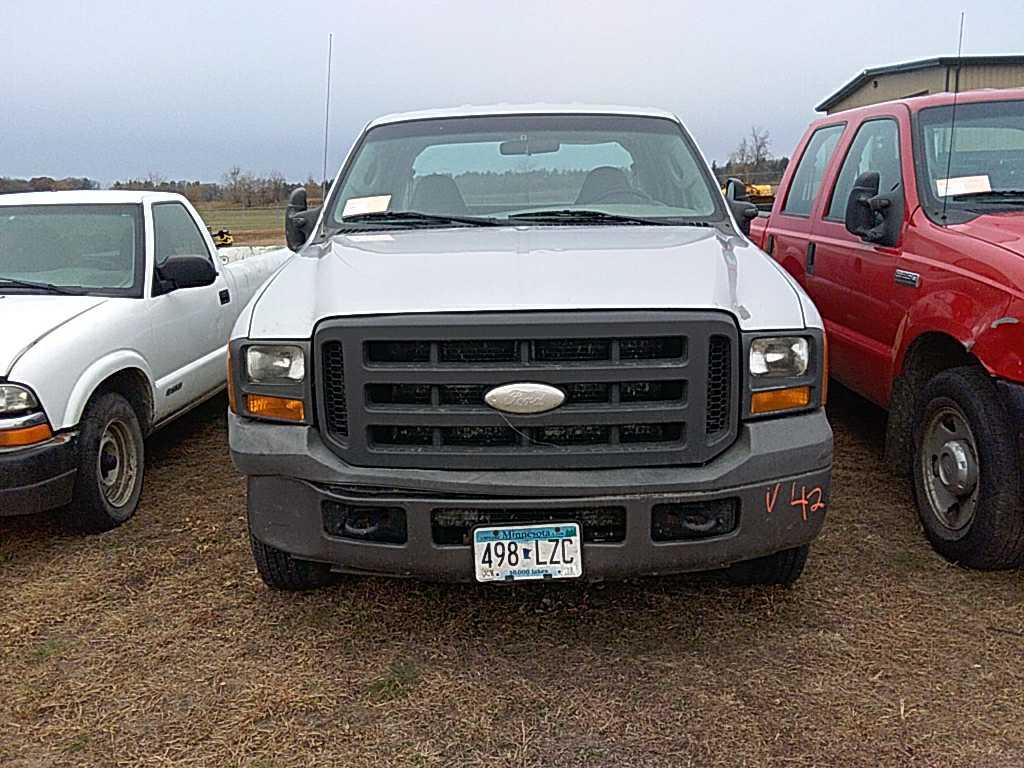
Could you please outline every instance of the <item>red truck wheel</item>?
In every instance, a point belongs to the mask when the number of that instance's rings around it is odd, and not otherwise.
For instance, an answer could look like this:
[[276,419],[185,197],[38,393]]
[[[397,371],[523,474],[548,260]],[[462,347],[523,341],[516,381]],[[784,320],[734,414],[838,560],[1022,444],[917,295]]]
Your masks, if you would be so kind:
[[962,367],[948,370],[934,377],[925,388],[921,401],[924,405],[915,423],[913,475],[915,496],[921,522],[932,546],[946,559],[976,569],[992,570],[1016,567],[1024,560],[1024,508],[1015,434],[990,378],[982,369],[974,367]]

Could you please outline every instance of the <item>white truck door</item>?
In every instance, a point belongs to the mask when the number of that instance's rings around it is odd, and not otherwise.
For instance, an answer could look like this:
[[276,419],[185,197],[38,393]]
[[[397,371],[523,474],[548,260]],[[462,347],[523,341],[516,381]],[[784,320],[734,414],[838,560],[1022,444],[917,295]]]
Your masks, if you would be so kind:
[[[221,386],[225,383],[226,316],[232,311],[235,301],[218,259],[214,257],[196,219],[182,202],[169,201],[152,203],[154,271],[149,316],[152,331],[153,347],[150,358],[156,383],[156,419],[162,419]],[[170,255],[204,255],[218,271],[217,280],[209,286],[171,290],[162,284],[157,274],[159,267]]]

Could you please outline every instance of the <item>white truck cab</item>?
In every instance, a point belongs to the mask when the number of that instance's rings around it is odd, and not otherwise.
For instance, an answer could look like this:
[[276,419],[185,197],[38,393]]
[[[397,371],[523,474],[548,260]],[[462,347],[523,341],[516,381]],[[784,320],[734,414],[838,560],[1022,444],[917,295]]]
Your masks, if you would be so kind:
[[0,195],[0,515],[33,512],[68,505],[71,520],[85,530],[104,530],[127,520],[134,513],[142,487],[144,435],[224,388],[226,378],[224,359],[229,332],[241,310],[263,282],[290,255],[284,249],[224,265],[199,215],[184,197],[171,193],[86,191]]
[[285,220],[289,245],[298,252],[239,317],[231,340],[233,403],[228,425],[234,462],[248,478],[248,514],[254,558],[262,578],[274,588],[299,589],[325,584],[341,573],[505,582],[567,578],[599,579],[724,568],[741,583],[792,583],[823,521],[830,483],[832,435],[824,413],[826,362],[821,318],[798,284],[744,236],[736,217],[747,209],[726,202],[704,159],[676,116],[656,110],[573,105],[457,109],[389,116],[372,122],[357,140],[322,209],[309,211],[302,192],[295,194]]

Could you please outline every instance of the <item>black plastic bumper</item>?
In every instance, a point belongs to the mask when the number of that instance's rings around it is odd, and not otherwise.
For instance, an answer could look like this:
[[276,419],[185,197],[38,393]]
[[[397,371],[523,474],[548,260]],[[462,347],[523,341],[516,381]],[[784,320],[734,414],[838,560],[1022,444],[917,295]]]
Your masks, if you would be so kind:
[[77,446],[77,435],[68,433],[59,435],[44,444],[12,451],[0,452],[0,516],[7,516],[34,513],[60,507],[70,502],[78,463]]
[[[363,468],[346,465],[320,443],[315,430],[303,427],[261,424],[233,416],[229,418],[233,458],[248,478],[248,509],[250,528],[257,539],[300,558],[330,563],[339,571],[448,580],[473,580],[474,574],[471,547],[437,544],[432,525],[433,511],[452,507],[522,511],[523,520],[556,508],[615,506],[625,508],[625,532],[621,542],[584,543],[584,578],[610,579],[713,569],[808,543],[819,535],[830,492],[832,434],[822,410],[804,415],[745,424],[735,444],[712,462],[700,467],[661,467],[629,470],[497,471],[478,472]],[[738,502],[738,525],[729,533],[699,540],[656,541],[652,533],[652,509],[657,503],[704,502],[732,498]],[[385,506],[405,510],[407,536],[404,545],[361,541],[326,533],[323,510],[325,502]]]

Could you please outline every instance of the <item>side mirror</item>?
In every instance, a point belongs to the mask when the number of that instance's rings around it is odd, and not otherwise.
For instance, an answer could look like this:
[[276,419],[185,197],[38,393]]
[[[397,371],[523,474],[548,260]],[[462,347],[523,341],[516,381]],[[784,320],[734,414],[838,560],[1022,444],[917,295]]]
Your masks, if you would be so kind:
[[845,217],[845,226],[848,231],[866,240],[870,240],[870,236],[877,225],[876,215],[871,205],[871,201],[878,197],[880,180],[879,172],[866,172],[858,176],[850,193],[847,203]]
[[751,229],[751,221],[758,216],[759,211],[755,205],[747,201],[747,189],[745,184],[737,178],[728,178],[726,186],[726,199],[742,234],[749,236]]
[[214,284],[218,273],[208,257],[196,255],[175,255],[170,257],[156,269],[158,278],[165,283],[172,285],[174,289],[202,287]]
[[320,207],[309,209],[306,189],[300,186],[290,193],[287,207],[285,213],[285,232],[287,248],[296,252],[308,239],[319,215]]

